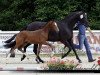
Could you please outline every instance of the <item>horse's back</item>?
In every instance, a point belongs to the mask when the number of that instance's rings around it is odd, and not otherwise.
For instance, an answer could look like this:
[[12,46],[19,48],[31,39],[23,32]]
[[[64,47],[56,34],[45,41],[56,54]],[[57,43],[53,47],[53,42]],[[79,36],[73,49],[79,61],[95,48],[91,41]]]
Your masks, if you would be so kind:
[[35,21],[37,22],[33,22],[28,25],[27,24],[27,29],[25,29],[31,31],[38,30],[39,29],[47,23],[48,22],[41,22]]

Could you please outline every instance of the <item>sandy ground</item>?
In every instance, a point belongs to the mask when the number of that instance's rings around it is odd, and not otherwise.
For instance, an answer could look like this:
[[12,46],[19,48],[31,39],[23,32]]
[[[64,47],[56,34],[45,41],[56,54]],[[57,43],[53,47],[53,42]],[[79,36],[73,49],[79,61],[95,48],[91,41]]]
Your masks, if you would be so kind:
[[[16,55],[16,57],[14,58],[10,58],[6,60],[6,55],[0,55],[0,70],[16,70],[16,68],[20,70],[20,69],[29,70],[41,70],[41,66],[45,65],[47,63],[43,63],[37,64],[35,60],[35,56],[29,55],[29,61],[26,57],[25,60],[21,61],[20,62],[21,56],[22,55]],[[80,58],[82,61],[82,63],[78,66],[78,70],[81,66],[81,68],[88,68],[89,70],[93,68],[97,69],[97,71],[99,67],[98,66],[96,67],[94,66],[98,63],[97,62],[99,55],[93,55],[94,58],[97,59],[96,61],[92,62],[88,62],[87,56],[83,55],[85,56],[80,56]],[[62,60],[70,59],[68,60],[73,60],[77,61],[75,57],[76,56],[69,56],[65,58]],[[44,56],[40,57],[46,62],[50,60],[50,57],[42,57]]]
[[[25,60],[21,61],[20,60],[21,55],[16,55],[16,57],[14,58],[8,58],[10,59],[6,60],[6,55],[4,54],[5,55],[0,55],[0,71],[1,69],[0,74],[5,75],[23,75],[21,74],[28,75],[67,75],[65,74],[70,75],[79,75],[77,74],[82,75],[86,75],[86,72],[85,74],[83,73],[74,73],[76,74],[72,73],[51,73],[53,72],[49,73],[40,73],[32,71],[27,71],[30,70],[41,70],[41,66],[42,66],[47,63],[42,64],[44,63],[37,64],[35,60],[35,56],[29,55],[30,59],[28,61],[27,57]],[[82,61],[82,62],[78,68],[82,67],[80,68],[86,68],[91,69],[95,63],[96,66],[99,55],[93,55],[93,57],[97,59],[96,61],[89,63],[87,57],[88,56],[83,55],[85,56],[80,56],[80,58]],[[71,60],[76,60],[75,56],[69,56],[63,59],[64,60],[68,59]],[[50,57],[40,57],[45,61],[51,60],[50,59]],[[93,75],[91,74],[95,75],[99,75],[100,74],[96,74],[92,73],[93,74],[87,73],[87,75]],[[17,69],[18,70],[28,70],[26,71],[13,71]],[[98,67],[95,68],[98,70]],[[3,70],[5,71],[2,71]]]
[[99,73],[39,73],[29,72],[17,71],[4,71],[0,72],[0,74],[5,75],[23,75],[21,74],[26,75],[100,75]]

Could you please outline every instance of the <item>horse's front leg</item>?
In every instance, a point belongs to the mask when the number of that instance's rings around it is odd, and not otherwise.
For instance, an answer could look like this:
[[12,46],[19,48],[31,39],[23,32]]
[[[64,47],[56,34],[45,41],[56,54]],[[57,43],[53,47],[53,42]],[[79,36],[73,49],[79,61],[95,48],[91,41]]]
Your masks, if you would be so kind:
[[82,62],[79,57],[74,47],[73,41],[72,40],[70,41],[69,42],[75,55],[77,60],[80,62],[78,63],[82,63]]
[[36,60],[38,64],[40,61],[38,59],[40,52],[40,50],[42,46],[42,44],[39,44],[39,46],[37,50]]
[[69,54],[71,50],[72,49],[75,55],[77,60],[81,63],[81,61],[78,56],[74,47],[73,42],[72,40],[67,40],[69,41],[64,42],[65,46],[68,46],[69,47],[69,51],[61,57],[63,58]]
[[34,44],[34,48],[33,51],[37,57],[36,60],[37,61],[44,63],[44,61],[39,57],[41,56],[37,56],[37,52],[38,44]]
[[62,55],[62,59],[68,55],[71,51],[71,47],[68,41],[60,41],[65,45],[64,50],[67,46],[69,48],[68,52],[66,54]]

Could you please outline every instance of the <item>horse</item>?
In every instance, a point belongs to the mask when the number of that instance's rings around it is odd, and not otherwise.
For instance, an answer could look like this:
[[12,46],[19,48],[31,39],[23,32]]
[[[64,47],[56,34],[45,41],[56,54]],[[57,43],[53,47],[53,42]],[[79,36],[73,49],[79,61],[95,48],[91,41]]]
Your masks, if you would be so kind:
[[[54,31],[50,31],[49,34],[48,41],[53,41],[51,42],[59,41],[63,43],[63,44],[69,48],[69,51],[62,56],[62,58],[63,58],[69,54],[71,50],[73,50],[75,54],[76,58],[80,63],[81,61],[78,56],[76,52],[74,47],[72,37],[73,39],[73,28],[74,28],[76,23],[77,23],[79,20],[82,24],[83,22],[86,27],[89,27],[89,22],[88,22],[86,13],[82,11],[75,11],[77,12],[73,12],[71,13],[63,19],[59,21],[56,21],[57,24],[59,29],[59,33],[57,33]],[[27,25],[20,31],[26,30],[33,31],[39,29],[43,26],[45,26],[43,25],[47,23],[45,22],[41,22],[35,21],[37,22],[33,22],[28,25]],[[16,37],[17,34],[15,34],[15,35],[11,37],[11,38],[4,42],[9,43]],[[33,52],[37,55],[37,50],[38,44],[34,44],[34,48]],[[24,51],[26,52],[26,48],[30,45],[30,43],[28,44],[24,47]],[[38,56],[38,60],[43,63],[45,62],[39,57]],[[22,59],[26,58],[25,57],[24,54]]]
[[25,54],[23,50],[22,49],[22,48],[29,43],[32,44],[39,44],[39,46],[37,52],[37,58],[39,55],[39,53],[42,46],[42,44],[50,46],[52,49],[53,50],[54,50],[54,46],[51,44],[47,42],[48,38],[48,35],[50,30],[54,31],[59,32],[59,29],[56,23],[57,22],[51,21],[50,21],[46,23],[43,28],[33,31],[27,31],[27,30],[19,32],[16,36],[16,37],[15,41],[12,42],[8,44],[5,44],[4,47],[9,48],[11,48],[10,52],[7,57],[8,59],[10,55],[10,53],[13,53],[15,49],[17,49],[23,53],[23,54],[27,56],[28,60],[29,59],[26,53]]

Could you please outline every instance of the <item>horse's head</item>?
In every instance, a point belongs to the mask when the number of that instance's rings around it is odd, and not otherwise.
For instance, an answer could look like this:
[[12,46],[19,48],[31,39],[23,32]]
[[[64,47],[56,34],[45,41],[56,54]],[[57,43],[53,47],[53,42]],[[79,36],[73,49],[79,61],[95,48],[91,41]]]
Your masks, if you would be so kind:
[[49,29],[54,31],[55,30],[57,32],[59,32],[59,29],[56,22],[54,21],[49,21],[48,23]]
[[80,21],[80,23],[84,23],[84,24],[87,28],[89,25],[87,18],[87,14],[86,13],[81,11],[76,11],[78,12],[73,12],[71,13],[66,17],[65,18],[63,21],[67,23],[69,28],[73,28],[78,21]]
[[87,13],[80,11],[75,13],[77,14],[77,21],[79,21],[85,25],[87,27],[89,27],[89,23],[87,19]]

